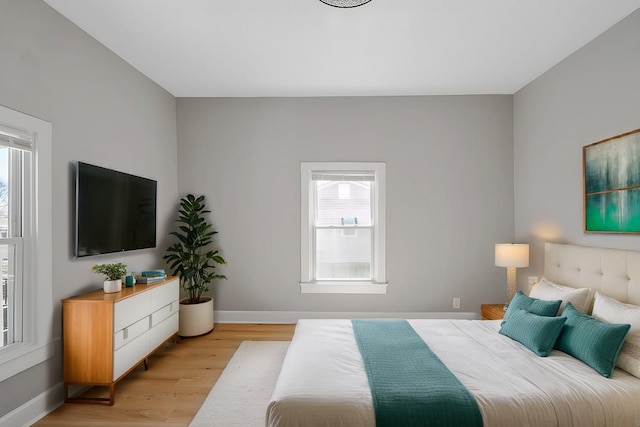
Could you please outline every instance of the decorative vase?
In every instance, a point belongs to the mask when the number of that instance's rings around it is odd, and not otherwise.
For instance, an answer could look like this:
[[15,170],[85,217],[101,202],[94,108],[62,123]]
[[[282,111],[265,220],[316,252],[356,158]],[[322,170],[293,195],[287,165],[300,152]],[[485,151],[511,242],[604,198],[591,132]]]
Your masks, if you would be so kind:
[[103,288],[105,293],[111,293],[120,292],[122,288],[122,279],[118,279],[116,280],[105,280],[103,284]]
[[213,298],[209,297],[202,297],[200,303],[194,304],[188,304],[186,299],[180,301],[179,314],[179,328],[178,335],[184,337],[190,337],[202,335],[207,333],[214,329],[214,315]]
[[133,287],[136,283],[135,277],[132,273],[131,275],[127,275],[125,278],[125,286],[128,287]]

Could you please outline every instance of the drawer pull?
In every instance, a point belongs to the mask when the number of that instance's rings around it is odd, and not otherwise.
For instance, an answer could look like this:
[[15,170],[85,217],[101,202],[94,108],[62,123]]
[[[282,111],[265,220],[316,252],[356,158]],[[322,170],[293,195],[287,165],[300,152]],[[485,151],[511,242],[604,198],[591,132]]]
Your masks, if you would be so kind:
[[123,329],[123,338],[124,340],[128,339],[128,328],[124,328],[126,329]]

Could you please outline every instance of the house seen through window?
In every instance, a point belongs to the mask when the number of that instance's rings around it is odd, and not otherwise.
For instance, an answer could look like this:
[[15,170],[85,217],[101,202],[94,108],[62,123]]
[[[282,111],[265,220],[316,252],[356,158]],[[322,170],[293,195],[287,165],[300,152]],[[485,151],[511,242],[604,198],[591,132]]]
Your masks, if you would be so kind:
[[318,174],[312,178],[316,202],[314,231],[315,243],[315,280],[356,279],[372,280],[372,239],[371,196],[373,175],[338,175],[334,176]]
[[22,321],[18,307],[21,305],[22,294],[21,289],[21,275],[18,271],[21,267],[21,261],[23,254],[22,214],[23,208],[22,197],[24,185],[29,185],[29,179],[22,174],[23,164],[30,161],[31,153],[4,145],[0,139],[0,281],[2,289],[2,315],[0,319],[0,325],[2,332],[0,339],[0,348],[21,341],[22,333]]

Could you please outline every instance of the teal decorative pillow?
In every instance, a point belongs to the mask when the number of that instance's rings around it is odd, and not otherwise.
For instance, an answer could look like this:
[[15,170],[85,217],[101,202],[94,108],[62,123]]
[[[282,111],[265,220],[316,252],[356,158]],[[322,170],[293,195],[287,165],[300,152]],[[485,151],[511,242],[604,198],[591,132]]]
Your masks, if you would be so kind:
[[568,303],[561,317],[566,317],[566,322],[554,347],[582,361],[593,368],[603,376],[608,378],[612,376],[621,347],[630,328],[630,324],[615,324],[602,322],[577,310],[571,303]]
[[523,309],[519,309],[513,312],[508,321],[504,322],[501,327],[499,333],[509,337],[519,342],[527,347],[539,356],[544,357],[548,356],[561,332],[566,320],[564,317],[555,317],[541,316],[528,312]]
[[510,318],[512,314],[518,310],[522,309],[528,312],[541,316],[554,317],[557,313],[562,302],[562,300],[552,300],[552,301],[533,298],[526,296],[522,291],[518,291],[509,304],[503,320],[502,325]]

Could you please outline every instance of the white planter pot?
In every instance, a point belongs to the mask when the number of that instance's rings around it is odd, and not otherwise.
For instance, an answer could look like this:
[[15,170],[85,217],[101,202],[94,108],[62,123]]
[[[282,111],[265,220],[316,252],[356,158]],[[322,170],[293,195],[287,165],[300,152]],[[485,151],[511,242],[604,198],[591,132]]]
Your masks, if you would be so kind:
[[120,292],[122,288],[122,282],[121,278],[116,280],[105,280],[103,284],[103,288],[105,293],[111,293]]
[[187,299],[180,301],[179,314],[179,328],[178,335],[185,337],[191,337],[205,334],[214,329],[214,315],[213,298],[209,297],[202,297],[201,300],[207,300],[197,304],[186,304]]

